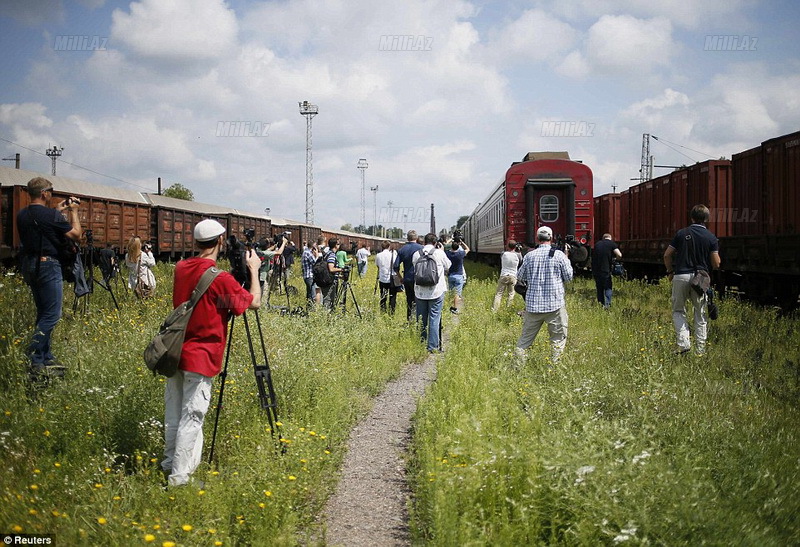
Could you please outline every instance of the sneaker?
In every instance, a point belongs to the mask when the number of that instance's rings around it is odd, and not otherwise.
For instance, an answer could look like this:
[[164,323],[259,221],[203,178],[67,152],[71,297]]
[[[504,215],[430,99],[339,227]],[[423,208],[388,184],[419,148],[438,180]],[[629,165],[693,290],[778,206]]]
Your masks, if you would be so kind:
[[684,355],[690,352],[690,348],[678,348],[677,350],[673,351],[673,354],[676,355]]
[[459,310],[458,309],[454,307],[450,307],[450,312],[453,314],[459,314]]

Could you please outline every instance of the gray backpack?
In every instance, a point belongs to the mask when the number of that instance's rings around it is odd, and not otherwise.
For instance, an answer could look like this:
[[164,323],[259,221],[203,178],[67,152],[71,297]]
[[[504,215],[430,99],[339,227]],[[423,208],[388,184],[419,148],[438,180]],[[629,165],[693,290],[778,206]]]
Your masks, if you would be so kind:
[[164,321],[156,335],[144,351],[144,361],[148,368],[155,374],[157,373],[170,378],[177,372],[178,368],[187,326],[192,314],[194,307],[221,271],[215,267],[210,267],[201,277],[189,300],[176,307]]
[[429,287],[436,286],[439,281],[438,263],[433,255],[433,250],[430,254],[423,250],[419,250],[420,258],[414,265],[414,276],[415,284],[424,287]]

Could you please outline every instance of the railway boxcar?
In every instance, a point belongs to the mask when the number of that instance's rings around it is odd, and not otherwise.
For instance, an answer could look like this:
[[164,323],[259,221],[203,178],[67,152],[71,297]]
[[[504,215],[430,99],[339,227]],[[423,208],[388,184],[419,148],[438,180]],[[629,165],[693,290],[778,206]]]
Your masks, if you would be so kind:
[[536,229],[544,224],[552,228],[555,239],[571,243],[570,259],[579,266],[585,266],[589,259],[589,246],[593,240],[594,220],[592,189],[593,181],[591,169],[582,163],[570,160],[567,152],[537,152],[527,154],[521,162],[513,163],[498,186],[493,189],[486,200],[475,209],[462,227],[467,244],[479,257],[488,258],[496,262],[503,251],[505,242],[509,239],[534,244]]
[[731,163],[726,160],[709,160],[633,186],[620,194],[620,234],[619,242],[630,274],[652,277],[660,276],[663,269],[663,254],[675,233],[689,223],[688,212],[694,204],[703,203],[710,208],[712,216],[708,226],[715,234],[724,235],[730,233],[730,221],[726,216],[731,193]]
[[598,239],[605,233],[610,233],[615,240],[619,240],[621,236],[620,229],[620,217],[621,197],[619,193],[612,193],[599,196],[594,198],[594,233]]
[[115,247],[124,248],[131,236],[148,234],[150,227],[150,207],[147,201],[139,192],[80,181],[65,177],[55,176],[24,170],[0,167],[0,183],[2,187],[2,219],[0,223],[0,258],[7,259],[15,253],[20,243],[16,222],[16,214],[31,203],[27,190],[27,182],[34,177],[43,176],[53,183],[54,191],[50,205],[54,206],[69,196],[74,196],[80,198],[79,217],[84,232],[91,230],[95,246],[100,247],[108,243]]
[[[196,223],[205,218],[211,218],[218,221],[228,229],[228,235],[232,234],[228,225],[229,216],[238,214],[235,209],[174,198],[156,194],[144,194],[152,207],[150,232],[154,250],[160,259],[167,259],[172,260],[193,255],[196,251],[194,244],[193,230]],[[232,235],[242,236],[241,232]]]

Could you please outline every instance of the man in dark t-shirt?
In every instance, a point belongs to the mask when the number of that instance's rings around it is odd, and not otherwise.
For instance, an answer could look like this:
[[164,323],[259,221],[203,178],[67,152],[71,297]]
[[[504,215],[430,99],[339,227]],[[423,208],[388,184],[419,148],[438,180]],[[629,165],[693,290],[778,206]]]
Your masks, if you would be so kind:
[[407,301],[407,319],[409,323],[416,314],[416,301],[414,289],[414,269],[413,260],[414,256],[423,246],[417,242],[418,233],[414,230],[410,230],[407,234],[407,243],[399,249],[393,267],[394,272],[399,273],[401,263],[403,266],[403,280],[404,290]]
[[613,240],[611,234],[605,233],[601,241],[596,243],[592,254],[592,273],[596,284],[597,300],[605,308],[610,308],[612,296],[612,263],[614,258],[621,258],[622,254],[617,244]]
[[686,300],[692,300],[694,315],[695,352],[699,355],[704,355],[707,336],[707,297],[705,293],[701,295],[691,287],[690,281],[696,270],[704,270],[710,273],[712,269],[718,269],[720,265],[718,238],[704,226],[709,217],[709,209],[704,205],[695,205],[690,214],[693,224],[677,232],[664,254],[664,264],[672,284],[672,306],[673,322],[677,338],[678,354],[688,353],[691,348],[689,329],[686,317]]
[[[63,280],[58,255],[66,237],[78,242],[82,233],[78,212],[80,202],[75,196],[62,201],[54,208],[50,208],[49,203],[52,197],[53,184],[43,177],[35,177],[28,182],[27,189],[31,202],[29,206],[19,212],[16,219],[21,242],[21,268],[24,279],[30,287],[37,310],[35,328],[28,350],[31,374],[36,375],[56,373],[63,374],[63,365],[57,361],[51,349],[52,333],[61,316],[63,295]],[[66,210],[68,219],[63,215]]]

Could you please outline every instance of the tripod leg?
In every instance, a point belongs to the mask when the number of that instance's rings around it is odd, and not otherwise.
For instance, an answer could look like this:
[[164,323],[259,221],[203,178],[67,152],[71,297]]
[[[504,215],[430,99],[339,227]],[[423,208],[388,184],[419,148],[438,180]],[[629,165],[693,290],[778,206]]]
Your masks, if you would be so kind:
[[358,316],[360,320],[362,317],[362,315],[352,287],[352,284],[350,287],[350,293],[352,297],[352,300]]
[[254,353],[253,358],[254,371],[259,394],[260,405],[266,411],[272,434],[274,435],[278,420],[277,411],[277,402],[271,375],[262,328],[261,327],[260,317],[257,312],[255,313],[257,330],[258,330],[264,364],[260,365],[256,363]]
[[288,280],[288,276],[285,268],[282,273],[283,288],[286,295],[287,307],[290,311],[291,309],[290,298]]
[[234,316],[230,322],[230,330],[228,340],[227,349],[224,368],[220,375],[220,390],[216,412],[214,425],[211,444],[209,454],[209,463],[211,464],[213,461],[214,450],[220,413],[222,406],[223,395],[227,376],[228,364],[230,356],[231,344],[233,338]]

